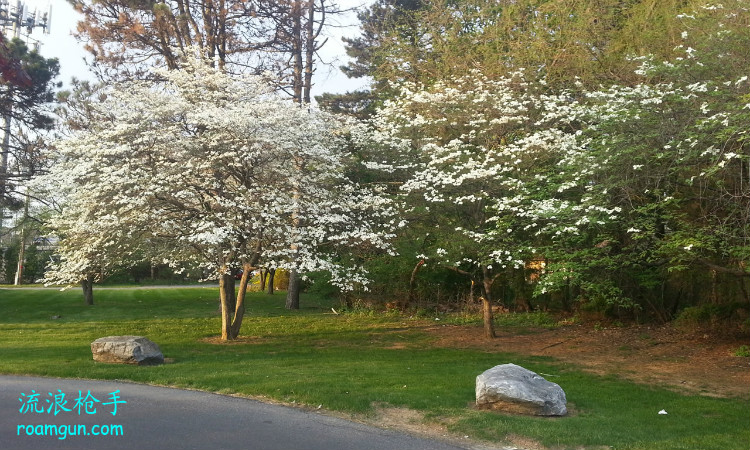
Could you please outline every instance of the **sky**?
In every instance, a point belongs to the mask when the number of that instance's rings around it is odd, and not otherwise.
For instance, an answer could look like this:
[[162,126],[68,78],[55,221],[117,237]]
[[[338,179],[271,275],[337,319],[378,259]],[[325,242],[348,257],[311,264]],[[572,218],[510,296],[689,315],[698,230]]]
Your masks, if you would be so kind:
[[[55,57],[59,59],[61,67],[60,81],[67,85],[72,77],[83,79],[93,79],[84,62],[87,55],[82,45],[73,37],[72,33],[81,17],[66,0],[23,0],[29,10],[47,11],[50,5],[52,6],[50,34],[45,36],[40,28],[34,30],[31,37],[41,42],[40,53],[47,58]],[[356,13],[352,11],[330,20],[334,26],[328,29],[329,39],[320,53],[324,64],[318,64],[314,80],[313,95],[319,95],[325,92],[340,93],[366,87],[367,82],[360,79],[348,79],[337,67],[346,63],[347,59],[341,37],[354,37],[358,35]],[[343,9],[357,8],[371,3],[367,0],[338,0],[337,4]]]

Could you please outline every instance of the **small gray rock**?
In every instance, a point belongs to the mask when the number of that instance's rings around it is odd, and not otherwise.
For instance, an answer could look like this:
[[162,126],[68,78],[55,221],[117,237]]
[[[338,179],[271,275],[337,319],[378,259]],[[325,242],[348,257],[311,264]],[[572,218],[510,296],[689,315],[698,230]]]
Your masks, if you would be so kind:
[[91,348],[94,360],[99,362],[125,364],[142,365],[156,365],[164,363],[164,357],[157,344],[142,336],[111,336],[98,339],[91,343]]
[[514,364],[497,365],[476,377],[476,403],[478,407],[521,414],[548,416],[561,416],[567,413],[566,402],[566,395],[560,386],[547,380],[533,372]]

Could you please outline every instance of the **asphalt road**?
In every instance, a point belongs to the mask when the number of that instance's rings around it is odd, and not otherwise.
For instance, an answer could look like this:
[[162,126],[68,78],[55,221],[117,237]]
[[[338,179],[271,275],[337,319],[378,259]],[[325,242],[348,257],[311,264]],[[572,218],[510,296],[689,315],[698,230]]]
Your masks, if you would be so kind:
[[[267,404],[252,400],[195,391],[156,387],[117,381],[99,381],[13,376],[0,376],[0,450],[90,449],[102,450],[127,449],[183,450],[190,449],[296,450],[313,449],[327,450],[406,449],[453,450],[463,448],[444,442],[425,439],[327,416],[318,412]],[[87,396],[89,392],[98,402]],[[89,435],[71,435],[76,432]]]

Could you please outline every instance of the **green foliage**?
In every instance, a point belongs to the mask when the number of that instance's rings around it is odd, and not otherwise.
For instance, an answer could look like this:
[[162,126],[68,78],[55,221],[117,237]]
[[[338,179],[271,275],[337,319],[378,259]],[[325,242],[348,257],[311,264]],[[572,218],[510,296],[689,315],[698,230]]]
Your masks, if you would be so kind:
[[374,112],[375,100],[374,95],[368,91],[355,91],[342,94],[337,94],[325,93],[316,97],[316,101],[320,108],[327,111],[338,114],[343,114],[360,119],[364,119],[370,116]]
[[373,76],[379,82],[387,79],[381,76],[382,68],[390,63],[389,54],[385,49],[390,49],[398,51],[404,50],[404,47],[392,48],[392,36],[397,36],[402,39],[399,43],[406,41],[411,42],[412,48],[418,40],[416,13],[427,6],[423,0],[378,0],[357,14],[361,24],[361,36],[354,38],[342,38],[347,47],[346,51],[351,60],[347,65],[341,67],[345,74],[352,78],[358,78],[366,76]]
[[[421,260],[417,255],[426,252],[434,237],[422,223],[415,222],[400,233],[393,243],[396,255],[381,255],[368,259],[364,266],[374,281],[369,291],[360,293],[361,297],[383,304],[390,302],[397,302],[403,307],[434,309],[438,305],[453,305],[463,302],[471,285],[470,279],[435,264],[418,265]],[[410,277],[415,273],[413,285]]]
[[4,111],[9,105],[13,111],[12,117],[16,120],[33,129],[50,129],[54,122],[52,116],[42,108],[43,104],[52,102],[54,98],[53,90],[57,87],[53,81],[59,74],[59,61],[55,58],[46,59],[35,50],[30,50],[26,44],[19,39],[14,39],[8,42],[8,54],[11,58],[20,62],[20,66],[32,82],[27,86],[16,86],[12,87],[0,82],[0,91],[4,99],[0,106]]
[[523,313],[519,313],[499,314],[495,316],[495,321],[497,325],[503,329],[513,327],[526,327],[549,328],[555,328],[559,326],[559,323],[557,319],[548,313],[543,311],[533,311],[535,312]]
[[303,283],[302,291],[303,290],[318,297],[329,299],[338,298],[342,295],[341,290],[334,286],[331,282],[331,275],[325,272],[306,273],[306,279]]
[[741,357],[750,357],[750,346],[746,345],[742,345],[734,352],[734,356]]
[[673,57],[680,42],[685,20],[678,15],[689,12],[706,2],[699,0],[633,1],[607,0],[595,2],[576,0],[562,2],[529,0],[506,2],[479,0],[412,2],[380,0],[360,15],[362,34],[358,38],[346,40],[348,53],[355,61],[344,69],[352,76],[370,75],[377,81],[376,90],[388,89],[386,81],[420,81],[425,83],[459,77],[478,67],[488,76],[495,77],[522,68],[547,79],[551,86],[571,87],[577,81],[589,86],[607,85],[613,82],[630,84],[637,78],[633,72],[636,65],[627,57],[649,53],[662,60]]
[[28,284],[35,283],[43,277],[45,269],[51,255],[51,251],[47,250],[39,250],[38,245],[34,243],[26,248],[25,253],[25,260],[22,284]]
[[[20,284],[30,284],[35,283],[43,277],[46,265],[49,260],[51,251],[43,250],[39,250],[37,243],[32,243],[25,248],[23,278]],[[6,278],[5,283],[10,284],[14,282],[17,270],[18,259],[20,248],[20,239],[13,239],[5,250],[0,252],[0,264],[2,264]],[[4,281],[0,279],[0,282]]]
[[[705,303],[730,304],[747,299],[747,272],[750,213],[750,186],[745,179],[750,163],[748,147],[747,70],[750,60],[744,50],[750,43],[750,32],[746,25],[744,4],[732,1],[720,7],[697,8],[679,16],[683,31],[673,57],[664,62],[655,55],[635,59],[643,64],[637,72],[643,83],[631,87],[615,85],[608,89],[588,93],[594,114],[603,114],[601,122],[583,132],[592,137],[591,149],[599,166],[591,182],[606,187],[611,205],[622,210],[618,223],[589,236],[546,251],[545,256],[553,261],[551,273],[536,292],[547,292],[571,284],[581,290],[580,299],[596,310],[627,309],[636,314],[643,312],[655,320],[668,321],[684,306]],[[710,314],[714,321],[722,314]]]
[[134,284],[151,285],[165,284],[166,285],[194,283],[202,277],[198,269],[189,270],[179,274],[174,272],[169,266],[163,265],[156,265],[152,267],[151,263],[142,261],[126,267],[122,267],[116,270],[101,281],[102,285],[130,285]]
[[16,272],[16,266],[18,258],[19,246],[17,242],[14,242],[5,249],[2,253],[2,260],[0,261],[3,265],[4,272],[6,276],[5,282],[9,284],[13,283],[13,278]]
[[[514,256],[526,263],[543,259],[545,264],[527,281],[536,298],[529,305],[592,309],[622,319],[669,321],[684,307],[705,303],[733,303],[746,297],[750,231],[750,188],[745,175],[750,169],[747,146],[750,118],[748,83],[750,32],[746,25],[746,5],[738,0],[707,6],[704,1],[624,2],[497,2],[474,0],[458,2],[442,1],[399,8],[397,2],[378,2],[363,18],[363,37],[355,41],[362,71],[391,84],[375,88],[382,97],[393,97],[403,130],[395,146],[410,145],[424,152],[398,153],[379,142],[363,152],[364,159],[400,161],[401,169],[367,180],[396,186],[409,178],[405,173],[422,159],[442,161],[434,145],[454,145],[439,170],[454,175],[453,191],[443,190],[446,197],[469,187],[467,160],[487,168],[485,156],[550,124],[536,119],[526,127],[491,126],[500,108],[485,101],[496,89],[481,90],[472,98],[473,84],[465,82],[467,73],[481,73],[489,84],[517,69],[525,69],[525,80],[541,80],[543,98],[550,104],[555,94],[566,98],[568,105],[586,104],[591,114],[559,113],[570,121],[555,123],[553,129],[574,133],[585,144],[590,172],[577,175],[588,185],[571,190],[564,177],[571,173],[552,158],[526,152],[532,170],[518,184],[500,183],[498,176],[482,181],[481,188],[493,202],[513,192],[507,185],[522,185],[536,199],[574,202],[595,190],[604,195],[594,201],[617,213],[615,219],[593,221],[571,234],[564,213],[549,214],[547,228],[562,235],[548,240],[534,229],[529,215],[516,209],[505,218],[493,211],[496,229],[491,242],[485,236],[466,239],[457,231],[481,232],[472,200],[414,208],[403,213],[432,237],[415,255],[436,249],[478,264],[490,265],[484,255],[527,245],[528,251]],[[496,294],[504,300],[527,289],[512,270],[497,279]],[[375,290],[386,284],[402,286],[410,265],[403,261],[382,272]],[[419,90],[418,100],[404,104],[393,84],[406,81],[406,94]],[[466,286],[441,284],[446,298],[466,296]],[[462,262],[457,268],[478,279],[478,268]],[[489,122],[477,128],[469,126],[486,117]],[[434,194],[436,177],[424,189]],[[418,279],[426,278],[430,270],[420,270]],[[398,290],[390,289],[391,296],[404,298]],[[506,241],[497,238],[509,229]],[[394,107],[386,101],[380,111]],[[460,106],[454,98],[469,99]]]
[[148,11],[155,8],[157,4],[155,0],[125,0],[124,4],[126,7],[134,9]]

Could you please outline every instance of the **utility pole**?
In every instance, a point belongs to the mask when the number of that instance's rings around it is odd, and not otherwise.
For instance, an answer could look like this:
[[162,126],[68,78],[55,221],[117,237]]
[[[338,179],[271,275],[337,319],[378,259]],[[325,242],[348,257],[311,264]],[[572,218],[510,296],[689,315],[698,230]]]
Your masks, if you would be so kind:
[[[45,12],[41,13],[36,9],[32,12],[22,0],[0,0],[0,34],[7,36],[11,39],[25,37],[26,41],[32,40],[31,35],[36,28],[41,28],[44,34],[49,34],[51,22],[51,4]],[[2,145],[0,149],[0,261],[3,260],[3,253],[2,239],[4,232],[3,225],[6,218],[3,202],[7,192],[8,167],[10,156],[10,143],[12,119],[13,91],[12,87],[8,86],[6,106],[2,112],[2,130],[3,134]],[[3,273],[6,265],[0,264],[0,279],[6,279],[8,275]],[[23,255],[25,248],[25,232],[21,246],[21,255]],[[35,41],[35,49],[39,49],[39,41]],[[23,267],[23,261],[19,260],[18,267]],[[16,284],[20,283],[17,275]]]

